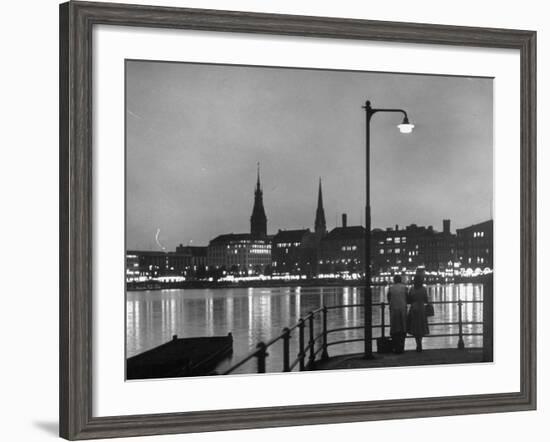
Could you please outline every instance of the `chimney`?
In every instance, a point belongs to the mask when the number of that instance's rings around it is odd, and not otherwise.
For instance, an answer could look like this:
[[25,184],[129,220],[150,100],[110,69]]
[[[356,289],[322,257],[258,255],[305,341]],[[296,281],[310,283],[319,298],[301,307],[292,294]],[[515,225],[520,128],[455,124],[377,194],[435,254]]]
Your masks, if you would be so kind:
[[348,214],[344,213],[342,215],[342,227],[345,228],[347,227],[347,215]]
[[398,231],[399,229],[399,227],[397,223],[395,226],[395,231]]
[[446,234],[450,234],[450,220],[446,219],[444,219],[443,222],[443,232]]

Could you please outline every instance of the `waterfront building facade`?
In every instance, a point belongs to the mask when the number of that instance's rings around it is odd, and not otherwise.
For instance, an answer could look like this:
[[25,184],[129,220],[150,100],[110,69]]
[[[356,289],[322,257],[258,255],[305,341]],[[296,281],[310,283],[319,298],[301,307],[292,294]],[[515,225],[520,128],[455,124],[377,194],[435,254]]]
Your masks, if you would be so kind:
[[191,277],[191,269],[193,269],[194,262],[192,257],[185,253],[158,251],[144,251],[128,250],[126,256],[126,278],[128,282],[132,282],[154,278],[174,278],[178,279]]
[[201,279],[205,277],[208,269],[207,264],[207,246],[184,246],[181,244],[176,247],[176,254],[187,257],[184,275],[186,278],[197,279]]
[[401,229],[396,225],[394,229],[388,227],[386,230],[374,229],[371,234],[371,258],[373,275],[399,270],[404,267],[414,266],[417,262],[416,256],[419,251],[415,248],[410,240],[410,236],[411,230]]
[[456,235],[450,233],[450,220],[443,220],[443,232],[435,231],[430,225],[425,234],[418,238],[418,242],[419,248],[422,252],[423,260],[423,266],[426,271],[435,272],[442,276],[444,274],[450,277],[457,262],[456,249]]
[[479,268],[482,270],[486,268],[493,269],[493,220],[478,223],[461,229],[457,229],[457,254],[463,268],[468,268],[472,269]]
[[126,282],[132,282],[140,280],[140,272],[141,274],[140,265],[139,252],[135,251],[128,251],[126,254]]
[[416,269],[421,268],[430,274],[442,277],[452,277],[457,266],[456,245],[456,235],[451,233],[450,226],[450,220],[443,220],[443,231],[437,231],[431,226],[426,227],[412,224],[402,229],[397,225],[393,228],[387,228],[386,230],[376,229],[372,231],[372,239],[371,256],[374,275],[387,276],[381,280],[388,279],[391,274],[399,272],[415,273]]
[[314,276],[316,246],[315,239],[309,229],[302,229],[298,230],[279,230],[272,240],[272,271],[274,276],[295,275]]
[[270,272],[271,264],[271,241],[269,237],[259,238],[255,238],[250,234],[231,234],[220,235],[210,241],[207,251],[207,261],[209,268],[221,270],[223,275],[228,274],[236,276],[255,275],[265,274]]
[[365,251],[365,239],[366,231],[363,226],[347,226],[347,217],[344,213],[342,217],[342,227],[336,227],[320,240],[320,244],[318,257],[319,271],[319,277],[340,276],[348,275],[349,277],[358,278],[364,276]]

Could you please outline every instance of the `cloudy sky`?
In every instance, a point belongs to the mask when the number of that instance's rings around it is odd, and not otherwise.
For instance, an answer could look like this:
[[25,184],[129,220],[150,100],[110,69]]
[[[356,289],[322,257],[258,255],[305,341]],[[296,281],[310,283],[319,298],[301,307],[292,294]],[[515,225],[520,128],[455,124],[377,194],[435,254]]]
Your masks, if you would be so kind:
[[405,108],[416,127],[411,135],[402,135],[396,128],[400,115],[377,113],[371,122],[372,176],[372,227],[404,226],[413,223],[441,228],[442,219],[450,218],[452,230],[491,218],[493,192],[492,157],[493,84],[491,79],[359,72],[136,61],[128,61],[126,66],[127,176],[127,248],[159,250],[155,236],[170,251],[180,244],[206,245],[217,234],[249,232],[257,165],[260,161],[269,234],[280,229],[313,228],[319,176],[323,181],[324,203],[328,229],[340,225],[340,213],[348,213],[348,225],[364,223],[365,187],[365,115],[361,107],[368,98],[376,108]]

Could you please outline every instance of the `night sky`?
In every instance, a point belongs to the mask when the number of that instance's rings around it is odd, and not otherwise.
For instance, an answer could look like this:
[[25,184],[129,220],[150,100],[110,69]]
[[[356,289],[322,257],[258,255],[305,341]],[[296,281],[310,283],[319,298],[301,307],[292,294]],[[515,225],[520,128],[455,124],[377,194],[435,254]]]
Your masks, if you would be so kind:
[[127,176],[127,249],[159,250],[155,237],[159,229],[158,240],[168,251],[180,244],[205,245],[219,233],[249,233],[257,164],[261,163],[261,174],[269,234],[276,233],[278,229],[313,228],[317,198],[318,179],[322,177],[325,212],[328,230],[341,223],[340,215],[347,212],[349,225],[364,223],[365,188],[365,114],[361,107],[368,98],[375,108],[405,108],[416,127],[411,135],[400,134],[396,126],[402,120],[398,114],[375,114],[371,124],[372,174],[372,226],[382,228],[407,224],[432,225],[440,231],[443,218],[451,219],[451,230],[491,218],[493,186],[493,79],[478,78],[231,66],[199,64],[128,61],[126,66]]

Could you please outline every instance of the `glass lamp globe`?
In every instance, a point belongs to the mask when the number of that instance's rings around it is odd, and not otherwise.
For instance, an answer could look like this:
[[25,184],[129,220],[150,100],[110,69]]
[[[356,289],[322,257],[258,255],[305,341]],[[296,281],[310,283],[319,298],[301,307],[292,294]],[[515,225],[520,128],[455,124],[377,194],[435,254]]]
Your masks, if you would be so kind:
[[400,132],[406,134],[408,134],[412,132],[415,125],[410,123],[407,117],[406,116],[403,120],[403,122],[396,127],[398,127]]

